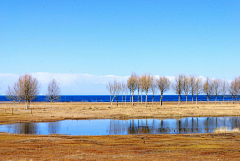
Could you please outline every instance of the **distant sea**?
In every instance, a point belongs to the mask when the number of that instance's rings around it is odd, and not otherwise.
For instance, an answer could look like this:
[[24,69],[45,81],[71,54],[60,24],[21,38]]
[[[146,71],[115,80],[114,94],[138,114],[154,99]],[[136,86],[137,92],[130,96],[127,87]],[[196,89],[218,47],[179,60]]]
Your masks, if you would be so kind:
[[[110,95],[62,95],[60,100],[56,101],[59,102],[110,102]],[[178,101],[178,95],[163,95],[163,101]],[[45,95],[41,95],[31,102],[44,102],[48,101]],[[207,97],[204,95],[199,95],[198,97],[198,101],[207,101]],[[154,102],[156,102],[160,101],[160,95],[155,95],[154,98]],[[0,96],[0,101],[11,101],[4,96]],[[229,96],[225,96],[224,101],[231,101],[231,96],[227,95]],[[149,102],[151,102],[153,97],[153,95],[148,95],[147,100]],[[223,101],[223,100],[222,96],[218,96],[217,99],[217,101]],[[134,95],[134,101],[135,103],[138,99],[138,95]],[[183,94],[181,97],[182,101],[186,101],[186,98]],[[190,101],[192,100],[192,96],[190,95],[188,95],[187,100]],[[122,95],[119,95],[118,100],[120,102],[122,102]],[[126,100],[128,102],[130,102],[130,95],[127,95]],[[210,99],[210,101],[215,101],[215,96],[211,96]],[[142,101],[144,102],[146,98],[144,94],[142,97],[143,99]],[[194,94],[193,98],[194,102],[196,100],[196,96]],[[113,101],[116,102],[117,102],[117,98],[115,97]],[[123,102],[125,102],[125,94],[123,97]],[[141,101],[141,94],[139,97],[139,101]]]

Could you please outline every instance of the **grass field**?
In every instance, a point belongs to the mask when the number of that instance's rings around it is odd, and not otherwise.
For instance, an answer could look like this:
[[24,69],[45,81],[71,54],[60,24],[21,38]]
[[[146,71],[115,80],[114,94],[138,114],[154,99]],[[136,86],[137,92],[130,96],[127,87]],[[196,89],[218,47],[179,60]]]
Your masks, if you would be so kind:
[[84,103],[80,102],[60,103],[54,103],[52,109],[50,103],[42,102],[44,103],[36,103],[31,103],[30,109],[26,110],[24,108],[24,104],[20,104],[20,110],[18,104],[15,105],[15,111],[14,108],[14,103],[0,103],[0,124],[16,122],[27,122],[31,121],[35,122],[50,121],[62,120],[67,119],[103,119],[107,118],[112,119],[122,119],[145,118],[173,118],[190,117],[213,116],[240,116],[240,105],[236,104],[226,103],[222,105],[212,103],[208,105],[204,101],[197,105],[193,105],[189,103],[189,105],[184,104],[178,107],[176,102],[166,102],[162,107],[157,104],[153,104],[153,108],[151,103],[149,103],[147,108],[139,104],[138,107],[136,102],[132,108],[130,103],[125,106],[125,104],[119,104],[117,107],[115,103],[111,108],[110,103]]
[[[238,132],[229,133],[223,132],[204,134],[154,135],[122,135],[100,136],[75,136],[53,135],[43,136],[45,135],[28,135],[0,133],[0,160],[219,160],[238,160],[240,156],[240,136]],[[176,102],[167,102],[161,107],[157,104],[152,105],[150,102],[147,108],[136,103],[131,107],[129,103],[127,106],[121,104],[117,107],[115,103],[111,108],[110,103],[91,103],[73,102],[71,103],[54,103],[52,109],[50,103],[31,103],[30,109],[24,111],[24,104],[20,104],[20,110],[17,103],[14,109],[13,103],[0,103],[0,124],[19,122],[29,122],[52,121],[68,119],[91,119],[114,118],[124,119],[137,118],[174,118],[194,116],[240,116],[240,105],[225,103],[224,105],[211,103],[209,106],[204,101],[197,105],[182,105],[178,107]]]

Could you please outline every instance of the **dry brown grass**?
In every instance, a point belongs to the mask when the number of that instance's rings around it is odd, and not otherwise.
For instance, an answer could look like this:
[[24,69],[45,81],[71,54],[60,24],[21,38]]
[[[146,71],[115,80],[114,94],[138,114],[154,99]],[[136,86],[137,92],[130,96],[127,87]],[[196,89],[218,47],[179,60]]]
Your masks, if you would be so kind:
[[[103,136],[75,136],[53,135],[46,136],[36,135],[28,135],[0,133],[0,160],[219,160],[238,160],[240,156],[240,138],[239,133],[230,133],[222,132],[211,134],[159,135],[129,135],[125,136],[121,135]],[[13,104],[9,103],[0,103],[0,124],[19,122],[26,122],[33,121],[37,122],[44,121],[52,121],[68,119],[90,119],[113,118],[127,119],[130,118],[175,118],[193,116],[240,116],[240,105],[224,104],[226,105],[214,105],[214,103],[208,105],[204,102],[198,105],[183,105],[178,107],[176,102],[165,102],[163,107],[157,106],[151,107],[151,102],[147,108],[139,106],[130,106],[125,107],[120,104],[117,108],[116,104],[111,108],[109,103],[79,103],[73,102],[71,103],[54,103],[52,109],[49,103],[32,103],[29,110],[24,110],[24,104],[20,104],[20,110],[16,104],[16,109],[12,112]]]
[[121,119],[144,118],[174,118],[189,117],[212,116],[240,116],[240,104],[235,104],[215,105],[212,102],[209,106],[204,102],[202,102],[198,105],[182,105],[178,107],[176,102],[165,102],[162,107],[156,104],[152,107],[150,102],[147,108],[139,104],[139,106],[135,103],[136,106],[131,107],[130,102],[127,106],[119,104],[118,108],[115,103],[112,108],[109,103],[92,103],[80,102],[58,103],[54,103],[52,110],[50,103],[42,102],[44,103],[40,103],[32,103],[29,110],[24,110],[24,104],[21,104],[19,109],[17,104],[15,110],[13,110],[13,103],[0,103],[0,124],[6,123],[19,122],[27,122],[32,121],[36,122],[47,121],[52,121],[68,119],[102,119],[106,118],[115,119]]
[[214,133],[239,133],[240,131],[240,129],[238,128],[230,129],[227,127],[219,127],[221,128],[216,128],[214,129]]
[[240,156],[240,150],[239,145],[240,137],[237,133],[215,134],[202,134],[170,135],[135,135],[89,136],[73,136],[51,135],[47,136],[31,135],[17,135],[0,133],[0,160],[219,160],[238,160]]

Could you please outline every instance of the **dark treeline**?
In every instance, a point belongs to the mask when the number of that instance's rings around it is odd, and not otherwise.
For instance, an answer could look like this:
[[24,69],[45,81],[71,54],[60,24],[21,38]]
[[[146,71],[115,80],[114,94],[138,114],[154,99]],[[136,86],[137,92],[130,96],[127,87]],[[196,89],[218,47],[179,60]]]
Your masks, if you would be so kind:
[[[188,76],[181,74],[175,77],[174,83],[171,83],[169,79],[164,76],[160,76],[156,78],[150,74],[138,75],[136,73],[132,73],[130,77],[128,78],[127,82],[121,82],[117,80],[107,83],[106,87],[110,94],[110,98],[111,106],[114,98],[118,99],[117,100],[117,106],[118,104],[119,95],[123,94],[122,95],[122,101],[124,100],[123,95],[125,95],[125,107],[126,105],[126,97],[128,93],[132,96],[131,101],[133,107],[133,102],[134,92],[137,91],[137,97],[138,95],[137,103],[143,104],[142,99],[142,95],[144,94],[146,95],[145,104],[145,108],[147,105],[147,97],[149,92],[151,92],[153,96],[152,99],[152,104],[153,106],[154,96],[158,91],[161,96],[159,102],[162,107],[162,102],[163,94],[167,91],[171,89],[178,95],[178,105],[180,105],[182,95],[186,96],[186,105],[187,103],[187,99],[188,95],[192,95],[192,104],[194,103],[193,96],[196,95],[196,106],[197,104],[197,99],[199,94],[204,94],[207,98],[207,104],[209,104],[209,97],[215,97],[215,103],[216,105],[218,95],[223,98],[223,102],[224,104],[224,99],[226,95],[230,95],[233,103],[233,97],[236,101],[240,93],[240,77],[236,77],[230,84],[225,80],[218,79],[214,79],[207,77],[206,80],[203,80],[199,77],[195,77],[194,75]],[[139,97],[141,97],[141,102],[139,102]]]

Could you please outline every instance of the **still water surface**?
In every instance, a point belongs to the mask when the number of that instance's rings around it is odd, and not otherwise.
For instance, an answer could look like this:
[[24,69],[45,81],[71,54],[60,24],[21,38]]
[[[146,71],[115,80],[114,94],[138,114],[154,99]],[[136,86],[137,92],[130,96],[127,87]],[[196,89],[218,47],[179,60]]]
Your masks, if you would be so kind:
[[141,134],[172,134],[207,133],[212,133],[215,128],[223,127],[227,127],[231,130],[240,127],[240,117],[187,117],[189,118],[175,119],[167,119],[163,120],[157,119],[142,119],[120,120],[107,119],[89,120],[66,120],[54,122],[34,123],[19,123],[0,125],[0,132],[16,133],[21,134],[39,134],[43,135],[56,134],[79,135],[118,135]]

